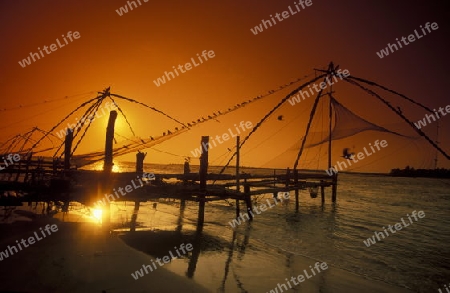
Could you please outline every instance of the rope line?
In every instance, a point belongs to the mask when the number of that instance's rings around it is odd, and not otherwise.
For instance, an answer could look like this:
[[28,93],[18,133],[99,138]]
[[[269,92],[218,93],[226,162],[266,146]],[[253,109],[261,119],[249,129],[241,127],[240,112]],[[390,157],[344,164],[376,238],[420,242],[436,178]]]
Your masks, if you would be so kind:
[[[260,120],[250,132],[243,140],[239,146],[239,148],[243,148],[242,147],[253,134],[267,119],[269,117],[280,107],[292,96],[307,86],[315,82],[321,78],[327,76],[327,74],[322,74],[303,84],[288,94],[271,110]],[[223,173],[228,165],[229,165],[235,156],[236,156],[237,152],[235,152],[231,157],[224,167],[223,167],[219,173],[219,175]],[[215,184],[216,180],[215,181],[214,179],[213,184]]]

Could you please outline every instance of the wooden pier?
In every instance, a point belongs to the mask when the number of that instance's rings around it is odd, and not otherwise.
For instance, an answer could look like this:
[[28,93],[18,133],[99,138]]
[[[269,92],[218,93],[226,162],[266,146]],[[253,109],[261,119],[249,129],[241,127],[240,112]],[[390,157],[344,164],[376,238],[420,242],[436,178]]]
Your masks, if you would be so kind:
[[[70,201],[75,201],[91,206],[100,201],[103,205],[104,224],[108,226],[110,201],[134,201],[136,212],[141,202],[163,198],[169,198],[199,202],[198,224],[202,226],[204,219],[205,202],[222,200],[235,200],[236,217],[242,214],[240,210],[240,202],[245,203],[248,214],[251,219],[252,197],[270,193],[276,198],[280,192],[295,193],[295,207],[298,212],[300,205],[299,190],[308,190],[312,198],[317,198],[320,189],[321,204],[325,204],[325,188],[331,187],[331,201],[336,202],[337,186],[337,174],[330,176],[325,173],[298,172],[297,167],[310,127],[309,123],[300,149],[293,170],[287,169],[281,173],[270,175],[241,174],[239,165],[240,157],[240,149],[250,135],[242,141],[237,137],[236,150],[229,162],[235,157],[235,175],[223,174],[225,167],[217,174],[208,173],[208,148],[201,153],[199,173],[189,173],[189,167],[181,174],[155,174],[155,180],[142,184],[144,153],[137,152],[136,172],[118,173],[112,172],[114,154],[120,154],[113,148],[115,120],[118,114],[114,109],[110,114],[106,132],[105,147],[103,157],[103,171],[80,170],[71,165],[73,146],[77,147],[81,140],[74,144],[74,128],[65,135],[63,156],[53,158],[33,157],[33,151],[19,152],[22,159],[19,163],[11,165],[0,173],[0,205],[9,206],[20,205],[24,202],[63,202],[63,206],[67,207]],[[93,113],[104,99],[113,95],[108,88],[97,97],[98,101],[88,109],[86,115]],[[200,146],[208,146],[209,136],[202,136]],[[122,187],[127,190],[126,195],[118,195],[117,190]],[[140,187],[135,187],[135,180],[140,181]],[[50,130],[55,131],[62,121]],[[316,99],[316,105],[321,96],[320,92]],[[329,153],[329,166],[331,166],[331,157]],[[164,134],[161,141],[168,139]],[[32,150],[43,138],[33,145]],[[99,154],[95,153],[98,162]],[[335,69],[330,66],[330,72]],[[311,119],[315,110],[313,107]],[[328,146],[331,148],[331,138]],[[256,125],[252,132],[258,128]],[[134,182],[132,187],[129,182]]]
[[[325,203],[325,188],[332,187],[332,202],[336,201],[336,177],[323,174],[285,170],[278,170],[272,175],[238,174],[220,174],[208,173],[207,151],[200,158],[200,173],[158,174],[154,174],[154,180],[142,180],[143,171],[116,173],[101,171],[66,169],[62,161],[39,157],[35,158],[28,154],[23,154],[27,159],[19,164],[11,165],[0,173],[0,205],[7,206],[19,206],[26,202],[63,202],[66,207],[70,201],[76,201],[89,206],[96,206],[109,210],[109,201],[133,201],[136,205],[135,209],[139,210],[140,202],[152,201],[164,198],[199,202],[199,220],[203,222],[203,216],[206,202],[229,200],[235,200],[236,216],[240,215],[240,202],[245,203],[246,211],[250,211],[252,207],[253,197],[265,194],[271,194],[275,197],[281,192],[294,192],[296,210],[300,208],[299,190],[308,190],[312,198],[317,197],[319,190],[321,194],[321,204]],[[118,191],[119,187],[125,190],[126,186],[132,186],[132,191],[121,195]]]

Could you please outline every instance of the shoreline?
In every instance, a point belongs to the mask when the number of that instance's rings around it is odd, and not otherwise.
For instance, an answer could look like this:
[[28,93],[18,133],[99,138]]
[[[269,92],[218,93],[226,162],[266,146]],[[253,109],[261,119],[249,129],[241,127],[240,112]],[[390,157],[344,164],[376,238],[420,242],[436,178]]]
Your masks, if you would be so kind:
[[0,240],[0,249],[6,247],[11,240],[29,233],[37,226],[50,222],[58,223],[59,231],[55,235],[37,243],[20,253],[2,261],[0,268],[0,280],[3,290],[7,291],[34,292],[165,292],[181,291],[186,292],[207,292],[209,291],[192,281],[177,275],[163,268],[151,273],[140,280],[133,280],[130,274],[135,271],[135,267],[151,261],[151,257],[128,246],[116,236],[102,230],[100,226],[94,223],[77,223],[61,222],[56,219],[41,217],[30,223],[24,224],[20,222],[9,224],[1,224],[1,231],[12,230],[13,234]]
[[[24,235],[28,234],[45,224],[57,223],[60,230],[56,234],[9,258],[4,260],[0,270],[0,281],[4,290],[27,292],[152,292],[157,288],[157,292],[170,292],[183,290],[187,292],[215,292],[222,281],[224,292],[235,292],[236,281],[242,279],[248,292],[269,292],[280,284],[285,282],[285,278],[299,274],[319,260],[305,255],[296,254],[254,239],[242,242],[242,233],[234,233],[232,243],[224,237],[211,236],[206,232],[201,233],[201,242],[197,242],[197,236],[194,232],[156,231],[105,233],[98,223],[79,222],[80,218],[76,213],[69,213],[65,218],[76,222],[60,222],[61,213],[52,218],[37,215],[31,222],[18,222],[0,225],[0,234],[9,236],[0,240],[0,250]],[[328,263],[328,269],[292,288],[296,290],[312,292],[356,292],[364,288],[365,293],[376,292],[413,292],[407,288],[381,280],[370,278]],[[130,276],[145,264],[149,264],[157,257],[161,256],[181,241],[192,241],[197,255],[187,255],[136,280]],[[224,267],[233,262],[240,265],[233,276],[229,275],[222,280]],[[285,260],[289,260],[290,265],[286,267]],[[23,278],[33,281],[23,282]],[[241,261],[245,254],[245,263]]]

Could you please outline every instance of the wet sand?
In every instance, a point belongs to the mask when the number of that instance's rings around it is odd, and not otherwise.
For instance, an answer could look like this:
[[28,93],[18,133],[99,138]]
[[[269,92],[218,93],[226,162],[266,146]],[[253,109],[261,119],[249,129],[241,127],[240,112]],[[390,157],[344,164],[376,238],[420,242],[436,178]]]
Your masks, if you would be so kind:
[[[31,236],[35,231],[49,223],[57,223],[59,231],[2,261],[0,265],[0,290],[15,292],[174,292],[209,292],[192,281],[172,273],[161,267],[137,280],[133,279],[131,275],[144,264],[149,264],[151,257],[129,247],[114,235],[102,232],[99,226],[93,223],[63,223],[51,218],[38,218],[33,222],[24,223],[16,222],[6,226],[1,224],[2,239],[0,243],[0,249],[4,250],[8,245],[15,244],[15,240]],[[10,231],[8,237],[4,234],[6,230]]]
[[[190,266],[188,258],[178,260],[179,264],[167,264],[135,281],[130,274],[141,268],[143,264],[149,264],[154,257],[147,255],[161,256],[181,241],[196,243],[195,234],[183,235],[172,232],[144,232],[126,233],[120,236],[104,232],[98,224],[86,222],[64,222],[46,217],[37,217],[31,222],[18,222],[0,225],[0,250],[6,249],[7,245],[15,244],[15,240],[31,236],[33,232],[48,224],[57,224],[59,230],[50,236],[11,256],[0,262],[0,290],[14,292],[269,292],[277,287],[278,283],[285,283],[284,279],[303,274],[303,270],[314,264],[316,260],[300,256],[292,256],[289,271],[280,263],[285,261],[286,254],[275,249],[264,250],[251,244],[246,249],[246,264],[239,268],[241,277],[246,279],[245,288],[237,288],[233,278],[228,278],[220,287],[220,282],[227,259],[231,260],[230,253],[230,243],[219,241],[214,237],[202,235],[201,251],[202,255],[194,262],[197,269],[193,278],[189,278],[183,275]],[[412,292],[382,282],[368,279],[329,265],[328,269],[292,288],[289,292]],[[236,244],[233,249],[235,259],[244,248]],[[217,272],[217,277],[211,277],[211,272]],[[215,253],[203,253],[209,250]]]

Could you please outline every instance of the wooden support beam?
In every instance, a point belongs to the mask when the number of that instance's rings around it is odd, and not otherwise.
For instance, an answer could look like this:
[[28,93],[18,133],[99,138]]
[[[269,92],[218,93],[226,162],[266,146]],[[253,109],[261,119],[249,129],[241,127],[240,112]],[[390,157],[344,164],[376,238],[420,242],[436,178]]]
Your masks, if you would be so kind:
[[[113,151],[114,129],[115,121],[117,117],[117,111],[110,111],[110,115],[109,118],[106,132],[105,149],[105,154],[102,180],[100,181],[101,186],[100,190],[102,191],[101,194],[110,193],[111,187],[111,181],[110,181],[113,164]],[[110,228],[110,205],[109,201],[103,206],[102,219],[102,227],[106,233]]]
[[207,175],[208,167],[208,162],[209,142],[209,136],[202,136],[201,143],[201,149],[203,150],[201,155],[200,158],[200,168],[199,172],[200,180],[200,190],[204,191],[206,188]]
[[290,170],[289,166],[286,170],[285,186],[288,187],[290,184]]
[[113,165],[113,149],[114,131],[115,121],[117,117],[117,111],[112,110],[114,111],[110,111],[109,121],[108,122],[106,134],[105,149],[104,167],[103,170],[107,173],[111,173]]
[[138,150],[138,153],[136,155],[136,173],[140,176],[144,175],[143,174],[143,170],[144,160],[147,154],[148,153],[143,153]]
[[[297,188],[295,190],[295,208],[297,212],[299,209],[299,189]],[[295,186],[298,187],[299,177],[298,170],[296,169],[294,169],[294,180]]]
[[69,171],[70,169],[70,165],[71,151],[73,139],[73,129],[68,129],[65,137],[65,141],[64,160],[64,169],[65,171]]
[[203,228],[204,219],[205,203],[205,197],[207,177],[208,165],[209,140],[209,136],[202,136],[201,145],[202,153],[200,157],[200,168],[199,172],[200,180],[200,187],[199,204],[198,217],[197,230],[201,231]]
[[338,174],[334,174],[333,177],[332,194],[332,201],[333,203],[336,202],[337,194],[337,180]]
[[246,203],[248,216],[249,216],[250,221],[254,220],[253,219],[252,212],[251,214],[252,209],[252,205],[250,193],[250,186],[247,184],[245,184],[244,187],[244,199]]

